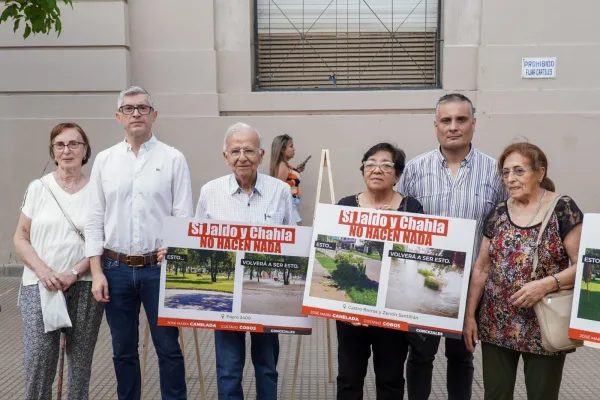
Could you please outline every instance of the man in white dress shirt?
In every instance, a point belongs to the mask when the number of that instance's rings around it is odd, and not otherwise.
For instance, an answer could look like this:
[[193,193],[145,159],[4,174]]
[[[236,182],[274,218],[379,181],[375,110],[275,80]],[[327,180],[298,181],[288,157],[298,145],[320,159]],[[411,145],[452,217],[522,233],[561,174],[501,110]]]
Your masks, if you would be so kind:
[[118,400],[140,399],[141,384],[138,348],[138,332],[140,305],[143,304],[158,357],[162,400],[187,399],[183,356],[178,341],[178,329],[174,327],[158,327],[157,322],[160,276],[160,267],[157,251],[161,244],[162,219],[167,216],[191,217],[193,210],[190,175],[186,160],[181,152],[157,140],[151,130],[157,115],[147,90],[133,86],[122,91],[119,96],[116,117],[125,129],[125,140],[98,154],[91,173],[90,188],[91,213],[85,227],[86,255],[90,260],[93,279],[92,291],[97,301],[106,303],[105,310],[112,337],[114,366],[117,379]]
[[[260,224],[294,225],[292,197],[288,186],[284,181],[256,172],[262,161],[264,154],[261,137],[256,130],[245,124],[239,123],[230,127],[225,134],[223,153],[227,165],[232,169],[233,173],[206,183],[202,188],[195,215],[195,219],[211,219]],[[243,399],[242,376],[245,360],[245,332],[215,330],[215,343],[218,393],[219,399]],[[276,400],[278,373],[276,368],[279,354],[278,334],[251,332],[251,356],[255,371],[257,400]]]

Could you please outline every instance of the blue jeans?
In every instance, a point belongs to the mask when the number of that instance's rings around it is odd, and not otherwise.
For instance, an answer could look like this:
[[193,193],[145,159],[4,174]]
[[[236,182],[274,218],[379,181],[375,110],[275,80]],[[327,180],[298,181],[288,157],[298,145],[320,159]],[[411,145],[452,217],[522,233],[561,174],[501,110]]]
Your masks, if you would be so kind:
[[160,278],[160,265],[146,265],[142,267],[130,267],[126,264],[117,262],[109,258],[103,258],[103,270],[108,283],[110,300],[104,307],[112,338],[114,367],[117,379],[117,392],[119,400],[140,400],[141,380],[138,348],[140,304],[143,304],[150,328],[151,337],[158,357],[160,376],[161,396],[163,400],[179,400],[187,398],[184,361],[178,341],[179,334],[178,328],[157,326]]
[[[243,400],[242,378],[245,361],[245,340],[246,332],[228,331],[215,330],[215,341],[217,376],[218,400]],[[251,356],[255,371],[257,400],[277,400],[277,392],[278,373],[276,368],[279,354],[279,340],[277,334],[267,333],[251,333]]]

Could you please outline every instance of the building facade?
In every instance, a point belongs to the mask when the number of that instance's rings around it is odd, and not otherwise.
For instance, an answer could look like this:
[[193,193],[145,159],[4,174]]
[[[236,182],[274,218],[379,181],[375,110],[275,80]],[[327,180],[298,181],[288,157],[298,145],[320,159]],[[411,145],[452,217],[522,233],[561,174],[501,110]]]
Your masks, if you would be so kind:
[[[398,11],[390,12],[380,0],[352,1],[333,0],[314,29],[310,25],[319,16],[319,8],[298,12],[300,1],[226,0],[128,1],[88,0],[63,9],[63,34],[27,38],[13,33],[11,23],[0,26],[0,114],[2,189],[0,213],[0,258],[4,264],[15,260],[12,239],[24,191],[30,181],[40,176],[48,161],[49,132],[56,123],[69,120],[79,123],[89,135],[94,154],[123,138],[123,131],[115,119],[118,91],[131,84],[142,86],[152,92],[159,115],[154,132],[158,138],[184,151],[191,170],[196,202],[201,184],[228,172],[221,153],[224,130],[237,120],[249,123],[262,133],[267,154],[261,170],[267,172],[269,147],[273,136],[288,132],[295,140],[297,162],[312,154],[301,180],[302,200],[300,211],[307,225],[311,225],[321,149],[330,150],[336,200],[364,188],[359,168],[362,154],[378,141],[390,141],[402,147],[410,158],[436,146],[433,124],[435,102],[444,93],[456,90],[472,98],[478,112],[474,146],[495,157],[514,139],[525,139],[541,146],[550,160],[549,174],[560,192],[571,195],[586,212],[598,212],[595,168],[591,168],[600,139],[596,132],[600,123],[600,34],[596,21],[600,6],[597,0],[578,0],[577,5],[557,0],[460,0],[444,1],[394,0]],[[297,58],[309,59],[311,49],[328,64],[326,69],[319,63],[282,64],[288,76],[278,88],[265,73],[278,68],[274,52],[279,33],[288,35],[302,13],[305,17],[300,34],[300,49],[291,51]],[[392,41],[402,40],[401,48],[380,63],[390,76],[369,87],[364,83],[378,73],[367,71],[358,78],[349,72],[369,63],[369,40],[375,41],[376,25],[395,32]],[[522,79],[522,59],[526,57],[556,57],[556,77],[549,79]],[[276,5],[285,10],[268,24],[265,10]],[[423,59],[405,55],[411,52],[407,40],[422,48]],[[289,88],[289,80],[303,80],[302,91]],[[332,41],[337,64],[327,60]],[[397,38],[421,31],[422,39]],[[301,36],[309,29],[317,37]],[[330,202],[329,193],[323,193],[323,202]],[[351,46],[359,48],[354,61]],[[407,79],[417,69],[418,79]],[[289,40],[279,45],[290,50]],[[268,47],[257,48],[257,39]],[[315,83],[305,76],[317,75]],[[370,18],[367,5],[374,9]]]

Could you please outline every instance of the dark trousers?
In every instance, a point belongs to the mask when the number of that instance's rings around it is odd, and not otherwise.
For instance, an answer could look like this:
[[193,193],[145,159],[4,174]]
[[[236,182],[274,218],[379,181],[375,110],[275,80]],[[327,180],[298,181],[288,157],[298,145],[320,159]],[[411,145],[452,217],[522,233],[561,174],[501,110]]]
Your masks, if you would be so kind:
[[177,327],[157,326],[160,285],[160,265],[147,265],[143,267],[135,268],[104,257],[103,270],[108,282],[110,300],[105,306],[106,317],[111,331],[113,350],[113,360],[117,381],[117,396],[119,400],[139,400],[141,392],[141,377],[138,344],[139,331],[138,331],[140,307],[143,304],[150,328],[151,336],[158,358],[161,399],[166,400],[185,400],[187,396],[184,361],[178,340],[180,335]]
[[[433,363],[440,343],[440,337],[410,333],[408,337],[410,342],[407,366],[407,382],[408,396],[410,400],[427,400],[431,392]],[[473,364],[473,355],[466,347],[462,339],[445,338],[445,354],[447,358],[447,382],[448,400],[467,400],[471,399],[473,376],[474,369]]]
[[486,343],[482,343],[483,376],[485,393],[484,400],[513,400],[514,389],[519,358],[523,356],[525,381],[528,400],[558,400],[565,359],[565,355],[549,356],[520,352]]
[[402,399],[404,395],[404,382],[403,371],[408,349],[408,342],[405,332],[385,328],[355,326],[340,321],[336,321],[338,344],[337,400],[363,400],[363,393],[364,379],[366,375],[369,357],[372,349],[373,355],[373,363],[376,381],[376,400],[393,400]]

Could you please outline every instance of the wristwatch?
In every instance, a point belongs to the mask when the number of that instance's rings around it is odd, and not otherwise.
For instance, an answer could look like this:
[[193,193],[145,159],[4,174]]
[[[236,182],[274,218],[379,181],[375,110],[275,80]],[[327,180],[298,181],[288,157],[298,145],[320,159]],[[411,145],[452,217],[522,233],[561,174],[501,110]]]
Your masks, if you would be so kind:
[[78,276],[78,271],[74,268],[71,269],[72,274],[76,276],[77,278]]

